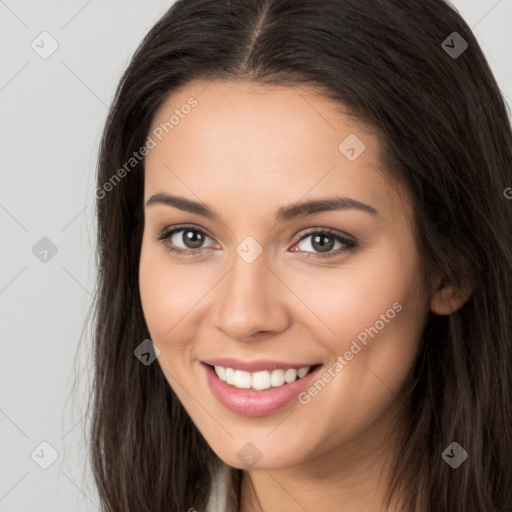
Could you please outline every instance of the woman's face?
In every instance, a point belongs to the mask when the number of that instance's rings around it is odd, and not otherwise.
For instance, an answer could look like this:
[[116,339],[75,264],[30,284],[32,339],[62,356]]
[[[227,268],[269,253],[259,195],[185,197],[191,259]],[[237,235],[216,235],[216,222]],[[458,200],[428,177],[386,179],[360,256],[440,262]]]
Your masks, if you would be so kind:
[[[142,304],[152,341],[160,350],[158,361],[168,382],[212,449],[229,465],[241,468],[280,468],[310,464],[314,460],[347,460],[383,446],[387,428],[417,351],[429,308],[423,270],[410,225],[412,214],[405,191],[377,170],[379,145],[376,136],[352,117],[335,110],[333,102],[315,95],[313,89],[276,87],[226,82],[195,82],[169,97],[156,114],[149,135],[153,141],[145,163],[144,201],[146,205],[139,278]],[[322,203],[298,209],[299,204],[339,198],[336,209],[322,209]],[[294,370],[311,367],[309,373],[294,382]],[[160,201],[155,195],[180,197],[180,203]],[[188,252],[189,257],[170,251],[169,246]],[[175,229],[165,241],[157,239]],[[221,379],[207,363],[218,368]]]

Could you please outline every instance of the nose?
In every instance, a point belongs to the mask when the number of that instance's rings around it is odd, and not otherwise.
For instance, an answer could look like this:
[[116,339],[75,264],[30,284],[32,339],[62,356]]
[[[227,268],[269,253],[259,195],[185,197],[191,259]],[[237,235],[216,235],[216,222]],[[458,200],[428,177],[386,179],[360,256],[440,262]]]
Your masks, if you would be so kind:
[[224,333],[228,338],[240,341],[250,341],[265,334],[271,337],[286,329],[290,322],[290,316],[287,302],[293,295],[286,287],[281,278],[269,266],[264,252],[254,261],[249,263],[235,253],[232,267],[221,283],[216,287],[214,322],[215,327]]

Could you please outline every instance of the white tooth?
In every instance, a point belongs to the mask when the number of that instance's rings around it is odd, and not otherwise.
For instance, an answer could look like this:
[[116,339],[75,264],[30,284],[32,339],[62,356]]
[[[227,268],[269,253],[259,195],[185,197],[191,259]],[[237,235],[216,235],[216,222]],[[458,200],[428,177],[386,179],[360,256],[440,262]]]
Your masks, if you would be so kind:
[[252,387],[257,390],[262,390],[270,388],[271,385],[270,380],[270,373],[267,371],[260,371],[252,374]]
[[240,370],[218,366],[214,366],[215,372],[219,379],[229,384],[238,388],[244,389],[265,390],[271,387],[277,387],[282,386],[285,382],[290,383],[307,375],[311,367],[304,367],[298,370],[292,369],[285,370],[281,369],[270,371],[261,371],[252,373]]
[[270,382],[271,386],[276,387],[283,385],[285,381],[285,374],[284,370],[280,369],[272,371],[272,372],[270,376]]
[[308,373],[310,369],[310,367],[304,367],[298,370],[298,377],[301,378],[305,376]]
[[285,380],[287,383],[291,383],[295,381],[297,376],[297,370],[293,369],[287,369],[285,373]]
[[251,388],[252,382],[252,377],[251,373],[245,371],[237,370],[236,369],[234,376],[234,385],[239,388],[247,389]]
[[231,385],[234,385],[235,383],[235,370],[231,368],[226,368],[226,382]]
[[226,368],[219,366],[215,366],[215,372],[220,379],[221,380],[225,382],[226,380]]

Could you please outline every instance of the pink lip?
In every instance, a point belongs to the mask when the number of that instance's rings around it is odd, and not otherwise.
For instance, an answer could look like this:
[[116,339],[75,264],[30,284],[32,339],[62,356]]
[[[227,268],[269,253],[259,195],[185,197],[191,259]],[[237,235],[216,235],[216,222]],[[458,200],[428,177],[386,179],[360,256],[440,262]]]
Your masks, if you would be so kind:
[[254,372],[266,370],[285,369],[294,369],[298,370],[304,367],[313,366],[320,363],[292,363],[280,361],[258,360],[247,362],[229,358],[218,358],[201,361],[204,363],[211,366],[220,366],[237,370],[241,370],[253,373]]
[[[320,365],[316,366],[304,377],[291,383],[285,384],[279,387],[258,391],[246,389],[239,389],[232,386],[221,380],[216,374],[213,368],[204,363],[200,363],[209,386],[213,394],[222,405],[234,413],[249,417],[262,416],[278,411],[297,397],[299,393],[309,386],[312,380],[322,366]],[[290,368],[290,366],[285,365],[284,368]]]

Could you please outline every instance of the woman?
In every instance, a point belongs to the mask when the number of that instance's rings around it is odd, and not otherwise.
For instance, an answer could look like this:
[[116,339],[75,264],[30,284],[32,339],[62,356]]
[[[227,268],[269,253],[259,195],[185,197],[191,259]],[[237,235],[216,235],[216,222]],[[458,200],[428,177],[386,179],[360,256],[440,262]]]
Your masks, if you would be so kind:
[[512,185],[512,133],[503,98],[475,37],[456,11],[441,0],[230,0],[178,0],[147,34],[121,80],[103,135],[97,182],[99,273],[95,323],[95,373],[91,457],[103,511],[327,511],[492,512],[512,510],[512,322],[509,310],[512,299],[512,203],[504,192]]

